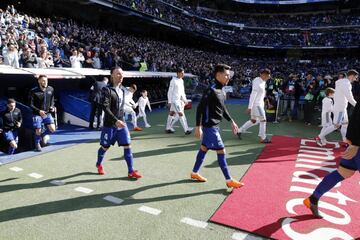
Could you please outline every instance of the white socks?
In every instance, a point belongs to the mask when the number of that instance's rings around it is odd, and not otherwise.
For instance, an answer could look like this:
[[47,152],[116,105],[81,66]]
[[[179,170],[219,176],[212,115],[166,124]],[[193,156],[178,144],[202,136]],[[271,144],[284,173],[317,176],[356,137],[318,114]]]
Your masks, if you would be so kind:
[[259,135],[258,135],[262,140],[266,139],[266,121],[262,121],[260,122],[259,131]]
[[242,133],[246,131],[251,127],[252,127],[258,124],[259,122],[259,120],[255,120],[257,121],[254,123],[250,120],[248,121],[244,124],[244,125],[239,128],[239,132]]
[[187,132],[188,131],[188,127],[187,120],[185,116],[180,116],[182,117],[179,117],[180,122],[184,130],[184,132]]

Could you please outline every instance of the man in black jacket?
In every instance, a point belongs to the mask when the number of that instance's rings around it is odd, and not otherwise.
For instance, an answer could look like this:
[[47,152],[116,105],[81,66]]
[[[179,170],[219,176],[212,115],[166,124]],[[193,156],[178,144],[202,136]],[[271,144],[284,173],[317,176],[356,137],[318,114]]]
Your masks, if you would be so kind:
[[97,129],[101,128],[100,127],[102,113],[102,109],[101,102],[102,102],[101,97],[101,93],[103,88],[107,86],[108,82],[108,78],[104,77],[102,81],[96,81],[93,85],[91,91],[92,89],[91,95],[90,93],[91,109],[89,127],[91,129],[93,129],[94,119],[96,115],[97,121]]
[[98,151],[98,157],[96,166],[100,175],[104,174],[102,163],[106,151],[117,142],[119,146],[124,146],[124,156],[128,169],[128,177],[130,178],[137,179],[142,177],[139,172],[133,169],[133,155],[131,149],[131,139],[130,134],[124,119],[125,91],[127,90],[122,86],[123,76],[123,69],[116,67],[111,70],[111,82],[109,87],[102,88],[102,106],[105,113],[104,120],[104,125],[102,129],[100,141],[101,146]]
[[218,162],[225,178],[227,187],[232,188],[239,188],[243,186],[243,183],[231,178],[227,164],[225,154],[225,147],[220,135],[219,126],[223,118],[224,118],[230,122],[234,134],[238,133],[238,126],[231,117],[225,105],[225,95],[222,88],[227,85],[230,79],[230,67],[224,64],[218,64],[215,68],[215,83],[210,88],[205,91],[198,106],[196,114],[196,121],[195,136],[202,140],[201,146],[197,155],[194,167],[190,177],[196,181],[205,182],[208,180],[199,174],[200,168],[205,158],[206,153],[209,149],[217,151]]
[[346,137],[350,146],[347,149],[343,154],[338,169],[332,172],[325,177],[323,179],[314,191],[312,195],[304,200],[304,205],[309,208],[312,212],[314,216],[322,218],[318,211],[318,202],[321,196],[332,189],[336,184],[342,181],[347,178],[353,176],[356,171],[360,171],[360,153],[359,149],[360,145],[360,104],[356,104],[354,111],[349,122],[348,129]]
[[[38,78],[38,82],[39,86],[32,89],[29,94],[29,104],[33,111],[33,126],[35,130],[35,151],[42,151],[40,143],[42,139],[44,144],[46,144],[49,138],[49,134],[54,132],[56,129],[53,117],[50,113],[55,111],[54,102],[54,89],[50,86],[48,86],[48,81],[47,76],[41,74]],[[42,127],[43,123],[45,125],[45,129],[42,133]]]
[[17,144],[18,142],[18,130],[20,127],[22,123],[22,118],[21,111],[17,108],[16,107],[16,102],[13,98],[9,98],[7,102],[7,107],[5,111],[0,114],[0,117],[2,121],[0,121],[0,131],[9,145],[8,154],[10,155],[14,154],[18,146]]

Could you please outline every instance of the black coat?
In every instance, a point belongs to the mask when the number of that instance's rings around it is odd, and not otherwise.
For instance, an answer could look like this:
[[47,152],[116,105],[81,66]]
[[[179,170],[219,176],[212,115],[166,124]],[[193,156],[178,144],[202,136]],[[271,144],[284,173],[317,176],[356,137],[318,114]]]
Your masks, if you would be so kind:
[[100,104],[102,100],[102,89],[108,85],[105,82],[101,81],[96,81],[93,85],[93,89],[90,95],[90,101],[96,103]]
[[17,108],[15,108],[13,112],[9,112],[9,110],[7,109],[3,112],[0,115],[0,129],[2,129],[6,131],[11,130],[13,130],[17,128],[16,124],[18,122],[22,123],[22,116],[21,111]]
[[118,102],[120,101],[120,99],[114,87],[106,87],[102,89],[102,100],[101,104],[105,114],[104,119],[104,127],[113,127],[117,126],[115,124],[117,120],[125,121],[124,120],[124,113],[125,93],[126,89],[122,87],[121,87],[123,94],[122,98],[122,102]]

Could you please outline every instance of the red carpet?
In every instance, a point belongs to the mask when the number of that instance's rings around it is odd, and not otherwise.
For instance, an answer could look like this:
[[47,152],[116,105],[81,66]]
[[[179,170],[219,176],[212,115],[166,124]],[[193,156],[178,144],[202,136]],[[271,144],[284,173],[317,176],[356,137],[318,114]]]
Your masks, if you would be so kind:
[[332,190],[327,195],[323,196],[319,205],[319,209],[324,217],[323,219],[314,219],[308,210],[302,204],[302,200],[310,194],[324,175],[336,168],[340,153],[343,149],[339,149],[332,145],[328,145],[326,149],[317,147],[314,141],[292,137],[274,136],[272,140],[273,144],[267,145],[257,160],[250,168],[242,180],[246,185],[242,188],[234,191],[224,202],[211,219],[212,222],[221,224],[257,234],[262,236],[280,239],[320,240],[329,239],[353,239],[360,238],[360,177],[358,173]]

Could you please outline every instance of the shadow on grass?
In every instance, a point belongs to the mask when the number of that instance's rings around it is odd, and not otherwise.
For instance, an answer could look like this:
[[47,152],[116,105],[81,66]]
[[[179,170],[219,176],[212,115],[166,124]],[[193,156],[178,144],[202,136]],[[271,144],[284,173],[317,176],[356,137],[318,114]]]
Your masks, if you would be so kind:
[[5,222],[13,220],[59,213],[70,212],[85,209],[112,207],[116,207],[117,205],[104,200],[103,199],[105,196],[110,195],[123,199],[125,201],[119,206],[138,204],[143,204],[153,202],[169,201],[210,194],[222,194],[227,195],[226,189],[219,189],[201,192],[189,193],[186,191],[173,195],[159,196],[150,198],[134,199],[132,196],[138,193],[152,189],[168,186],[187,183],[191,183],[191,180],[179,180],[174,182],[163,183],[145,186],[133,189],[86,196],[76,197],[77,198],[66,199],[50,202],[42,203],[20,207],[13,208],[0,211],[0,222]]
[[[64,180],[69,179],[80,176],[91,176],[98,175],[97,173],[89,172],[82,172],[84,173],[79,173],[59,178],[49,179],[39,182],[23,184],[22,184],[0,185],[0,193],[3,193],[15,191],[26,189],[45,188],[48,187],[56,187],[56,185],[52,185],[50,182],[54,180],[57,180],[64,181],[66,185],[75,184],[86,183],[97,182],[101,182],[117,180],[128,181],[133,181],[133,179],[129,179],[128,177],[116,178],[104,178],[102,177],[98,179],[77,180],[73,181],[66,181]],[[8,179],[0,181],[1,182],[9,181],[17,178],[12,178],[14,179]]]

